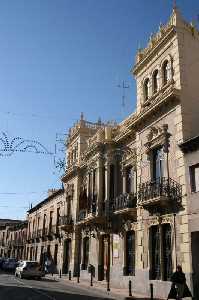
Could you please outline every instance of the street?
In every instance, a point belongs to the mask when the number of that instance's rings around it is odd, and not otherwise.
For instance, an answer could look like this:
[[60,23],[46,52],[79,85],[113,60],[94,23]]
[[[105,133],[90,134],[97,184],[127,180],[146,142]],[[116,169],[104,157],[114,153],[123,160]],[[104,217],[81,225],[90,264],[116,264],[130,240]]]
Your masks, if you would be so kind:
[[39,281],[30,279],[21,279],[17,278],[12,274],[0,272],[0,300],[8,300],[6,299],[15,300],[75,300],[90,300],[111,299],[107,296],[103,295],[99,291],[91,290],[77,286],[72,286],[66,282],[61,281],[57,281],[53,279],[45,278]]

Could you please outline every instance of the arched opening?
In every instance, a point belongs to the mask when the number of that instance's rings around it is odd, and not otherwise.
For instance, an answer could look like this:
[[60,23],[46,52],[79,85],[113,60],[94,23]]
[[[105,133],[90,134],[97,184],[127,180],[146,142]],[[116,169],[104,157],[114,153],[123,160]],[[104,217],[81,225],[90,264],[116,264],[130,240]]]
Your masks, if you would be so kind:
[[156,93],[158,90],[158,70],[155,70],[153,74],[153,93]]
[[167,84],[167,83],[169,80],[169,63],[167,59],[163,64],[162,71],[163,75],[162,73],[163,77],[163,85]]
[[146,102],[149,98],[149,78],[147,78],[144,83],[144,96]]

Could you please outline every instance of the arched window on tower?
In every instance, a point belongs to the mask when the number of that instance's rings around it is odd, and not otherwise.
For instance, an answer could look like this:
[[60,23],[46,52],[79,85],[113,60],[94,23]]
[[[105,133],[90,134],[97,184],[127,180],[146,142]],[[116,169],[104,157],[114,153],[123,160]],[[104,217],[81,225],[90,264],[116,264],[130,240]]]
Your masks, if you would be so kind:
[[149,85],[150,81],[149,83],[149,78],[147,78],[144,83],[144,98],[146,102],[149,98]]
[[156,93],[158,90],[158,70],[156,69],[153,74],[153,93]]
[[167,59],[163,64],[162,71],[163,75],[162,73],[163,77],[163,85],[167,84],[167,82],[168,82],[170,78],[168,77],[170,77],[169,74],[169,63]]

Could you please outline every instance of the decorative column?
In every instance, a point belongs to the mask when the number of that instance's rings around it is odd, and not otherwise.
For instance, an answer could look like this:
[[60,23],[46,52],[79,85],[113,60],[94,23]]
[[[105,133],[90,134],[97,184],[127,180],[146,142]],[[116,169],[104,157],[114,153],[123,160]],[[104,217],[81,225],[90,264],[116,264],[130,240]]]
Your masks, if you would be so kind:
[[102,212],[102,204],[105,199],[103,199],[103,184],[104,180],[103,175],[103,163],[102,158],[99,158],[97,162],[97,172],[96,176],[97,188],[97,212],[96,210],[97,215],[100,215]]
[[122,185],[123,189],[122,187],[122,193],[126,193],[126,169],[123,165],[122,174]]

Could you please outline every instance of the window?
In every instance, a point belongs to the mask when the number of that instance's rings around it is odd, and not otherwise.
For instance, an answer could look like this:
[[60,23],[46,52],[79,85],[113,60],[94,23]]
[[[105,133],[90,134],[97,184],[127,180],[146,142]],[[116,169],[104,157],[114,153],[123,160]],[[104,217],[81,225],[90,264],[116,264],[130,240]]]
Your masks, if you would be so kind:
[[163,149],[161,146],[160,148],[156,148],[153,150],[152,157],[153,164],[152,169],[152,178],[155,182],[158,179],[162,178],[164,175],[164,154]]
[[57,220],[56,223],[58,227],[60,224],[60,207],[58,207],[57,210]]
[[190,167],[190,178],[191,192],[199,192],[199,163]]
[[149,85],[150,81],[149,83],[149,78],[147,78],[144,83],[144,95],[145,101],[147,101],[149,97]]
[[114,199],[115,191],[115,167],[112,163],[110,166],[110,190],[109,188],[110,196],[110,200],[113,200]]
[[170,224],[161,224],[163,225],[158,225],[150,227],[150,279],[153,280],[163,280],[167,281],[171,279],[170,278],[172,273],[172,253],[171,232],[171,228]]
[[163,74],[163,85],[167,84],[167,83],[169,80],[169,64],[167,59],[163,64],[162,70]]
[[158,70],[155,70],[153,74],[153,93],[156,93],[158,90]]
[[130,166],[126,168],[126,193],[130,193],[133,192],[133,171],[132,166]]
[[50,211],[50,215],[49,226],[49,232],[53,231],[52,230],[52,226],[53,216],[53,211]]
[[126,266],[125,275],[135,275],[135,232],[133,231],[128,231],[126,234]]

